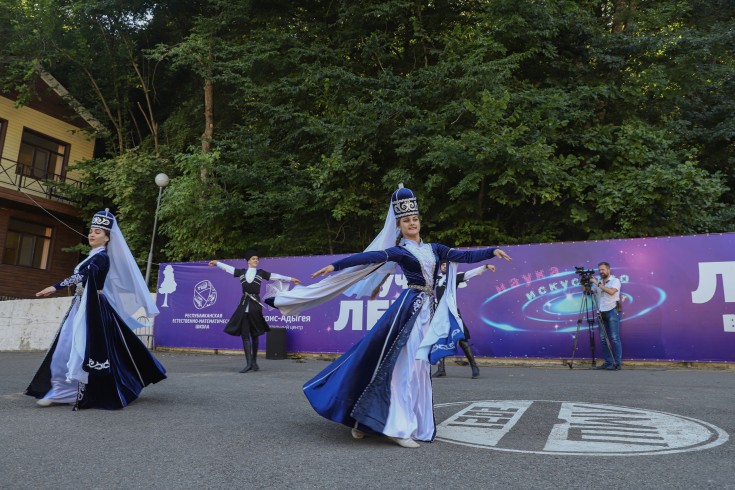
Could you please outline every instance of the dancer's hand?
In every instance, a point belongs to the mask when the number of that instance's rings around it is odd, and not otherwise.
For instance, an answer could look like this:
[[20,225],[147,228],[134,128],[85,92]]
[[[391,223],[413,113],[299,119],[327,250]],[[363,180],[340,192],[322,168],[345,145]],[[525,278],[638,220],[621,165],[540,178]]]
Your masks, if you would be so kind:
[[217,260],[213,260],[208,263],[209,266],[216,266],[218,262]]
[[334,266],[330,264],[330,265],[326,266],[312,274],[311,277],[314,278],[319,275],[324,276],[334,271]]
[[511,261],[512,260],[510,256],[506,253],[500,249],[495,249],[494,251],[494,255],[507,261]]
[[496,271],[496,267],[492,265],[488,264],[484,266],[486,267],[485,268],[491,271],[491,272],[495,272]]
[[292,281],[295,285],[299,285],[301,282],[300,280],[296,278],[293,278],[291,279]]
[[35,294],[36,297],[46,297],[50,296],[57,291],[55,287],[51,286],[50,286]]

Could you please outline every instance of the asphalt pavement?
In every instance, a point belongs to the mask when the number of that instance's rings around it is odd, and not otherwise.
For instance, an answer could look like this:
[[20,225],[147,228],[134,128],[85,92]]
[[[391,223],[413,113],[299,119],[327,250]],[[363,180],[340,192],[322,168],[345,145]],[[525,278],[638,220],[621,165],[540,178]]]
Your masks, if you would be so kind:
[[349,429],[317,416],[301,392],[301,385],[327,365],[321,360],[261,360],[258,373],[239,374],[243,356],[165,352],[155,353],[168,370],[169,379],[145,389],[139,399],[121,411],[89,410],[74,412],[68,406],[36,407],[35,400],[22,394],[45,354],[0,352],[0,489],[49,488],[148,488],[152,489],[227,488],[488,488],[519,489],[564,488],[648,489],[735,488],[735,446],[735,370],[673,367],[627,367],[621,371],[599,371],[580,366],[572,370],[562,366],[524,367],[482,367],[480,379],[470,379],[470,368],[447,363],[448,377],[433,380],[438,438],[415,449],[402,448],[381,436],[352,440]]

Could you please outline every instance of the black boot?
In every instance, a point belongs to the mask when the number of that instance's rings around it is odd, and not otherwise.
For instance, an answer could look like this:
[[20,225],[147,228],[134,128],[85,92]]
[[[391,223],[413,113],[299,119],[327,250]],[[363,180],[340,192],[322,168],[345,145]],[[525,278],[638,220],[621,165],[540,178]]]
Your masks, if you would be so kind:
[[437,370],[434,374],[433,377],[444,377],[446,376],[445,365],[445,358],[441,358],[437,364]]
[[253,369],[252,361],[251,348],[251,342],[247,339],[243,338],[242,340],[244,353],[246,360],[246,365],[243,369],[238,372],[242,373],[247,373]]
[[255,371],[259,371],[259,367],[257,364],[257,356],[259,340],[258,342],[258,336],[254,336],[252,340],[252,369],[255,373]]
[[472,379],[476,379],[479,378],[479,369],[476,363],[474,356],[472,352],[471,347],[467,341],[468,340],[460,340],[459,344],[468,360],[472,370]]

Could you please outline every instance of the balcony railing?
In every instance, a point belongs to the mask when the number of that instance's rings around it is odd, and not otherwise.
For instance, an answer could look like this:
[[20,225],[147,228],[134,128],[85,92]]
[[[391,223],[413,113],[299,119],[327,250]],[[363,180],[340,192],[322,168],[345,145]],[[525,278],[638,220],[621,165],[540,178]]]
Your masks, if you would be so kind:
[[60,188],[52,184],[55,182],[61,182],[79,189],[85,188],[86,184],[71,178],[43,170],[2,157],[0,160],[0,186],[5,187],[11,187],[19,191],[57,201],[75,204],[74,200],[63,194]]

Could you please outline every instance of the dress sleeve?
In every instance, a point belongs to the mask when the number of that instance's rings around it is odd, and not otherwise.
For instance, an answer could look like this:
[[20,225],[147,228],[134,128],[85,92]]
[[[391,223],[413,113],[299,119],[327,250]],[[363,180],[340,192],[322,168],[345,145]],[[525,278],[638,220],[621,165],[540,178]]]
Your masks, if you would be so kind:
[[74,274],[59,282],[52,286],[58,290],[61,288],[70,286],[81,283],[85,285],[87,282],[91,270],[96,271],[105,267],[109,268],[109,259],[106,253],[100,252],[93,257],[79,269],[79,272]]
[[270,275],[269,279],[272,280],[276,280],[285,282],[289,282],[293,279],[291,277],[285,276],[275,273],[270,273]]
[[82,282],[86,277],[87,273],[87,269],[85,266],[84,270],[74,274],[57,283],[53,284],[53,287],[58,290],[62,288],[74,285]]
[[358,253],[339,260],[333,263],[335,271],[358,265],[364,265],[375,264],[393,261],[397,261],[400,254],[396,246],[388,249],[380,251],[373,251]]
[[475,263],[490,259],[494,257],[494,251],[497,249],[493,247],[476,250],[457,250],[440,244],[436,244],[435,247],[440,260],[447,260],[451,262],[464,263]]

